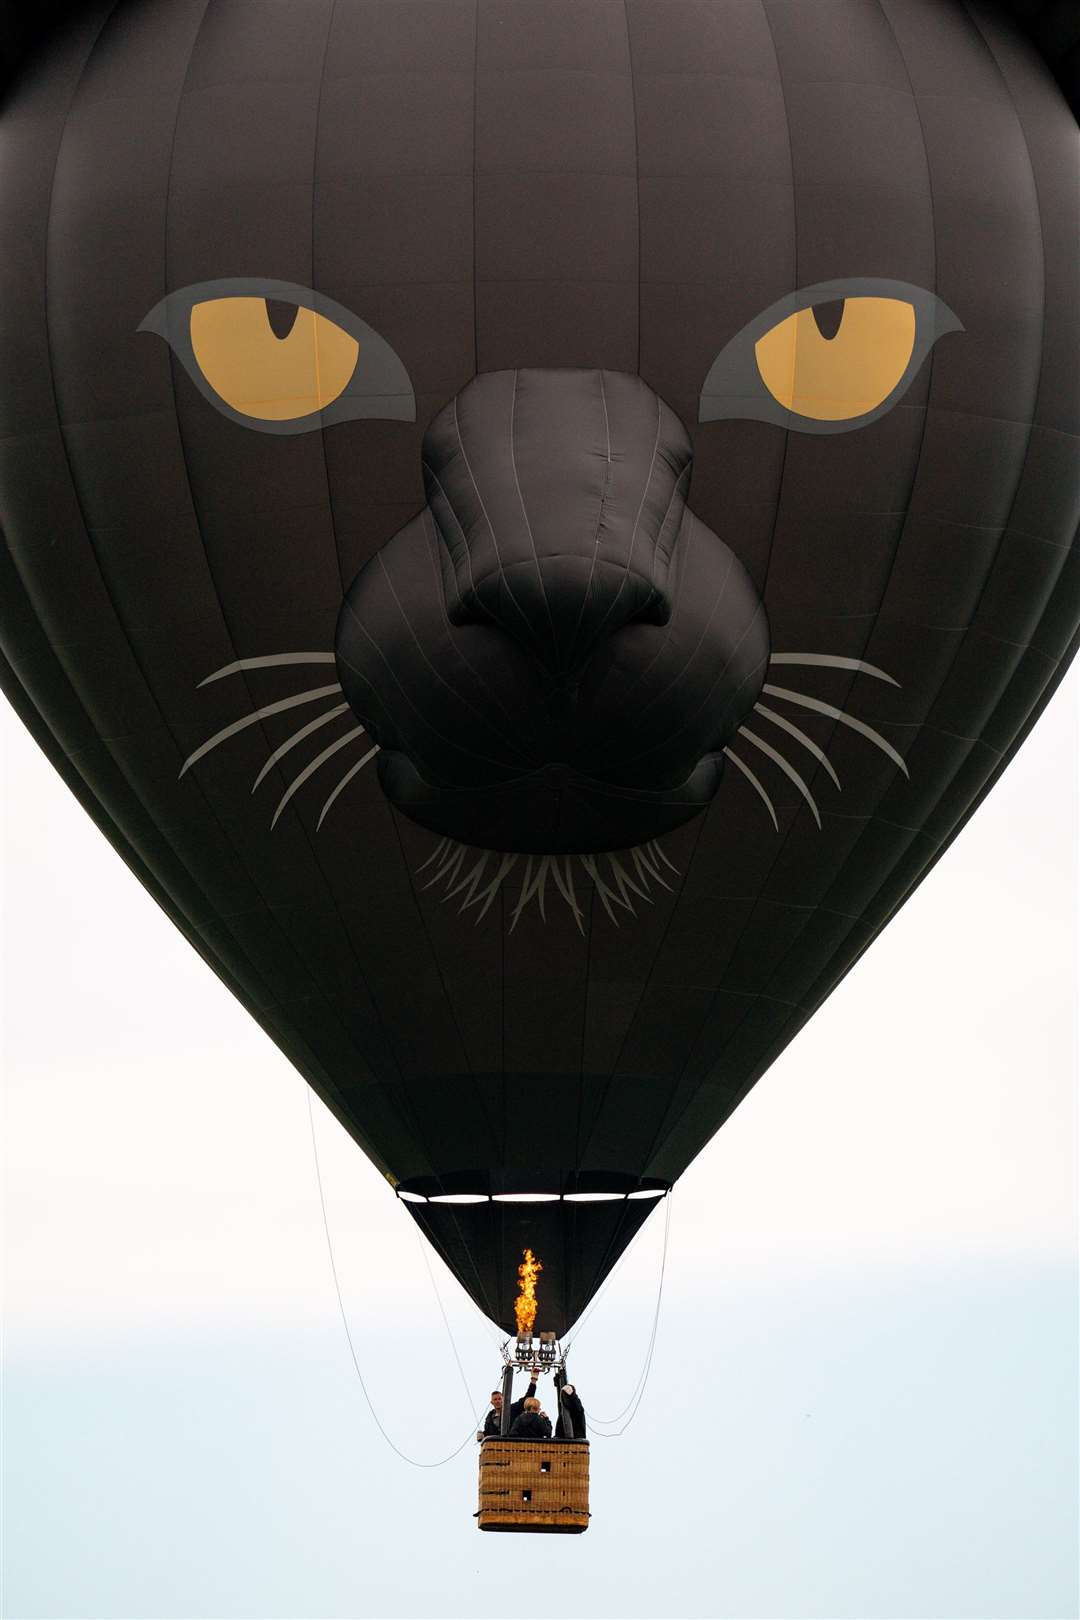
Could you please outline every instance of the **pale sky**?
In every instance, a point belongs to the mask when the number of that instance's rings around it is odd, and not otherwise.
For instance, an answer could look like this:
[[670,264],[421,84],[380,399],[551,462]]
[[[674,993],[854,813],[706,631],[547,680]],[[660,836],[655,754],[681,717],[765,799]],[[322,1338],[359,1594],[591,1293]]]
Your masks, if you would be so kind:
[[[372,1617],[751,1617],[778,1620],[1073,1620],[1077,1613],[1077,995],[1078,689],[1074,673],[999,786],[930,878],[677,1185],[655,1361],[638,1415],[624,1436],[594,1439],[591,1529],[581,1538],[482,1537],[475,1528],[476,1448],[436,1471],[410,1469],[388,1450],[365,1409],[337,1314],[318,1204],[304,1084],[142,892],[5,708],[0,718],[5,803],[3,1620],[368,1620]],[[402,1449],[425,1461],[446,1454],[475,1426],[412,1223],[350,1139],[318,1103],[316,1121],[335,1249],[360,1364],[384,1423]],[[581,1332],[571,1370],[591,1411],[614,1418],[637,1382],[654,1313],[663,1213],[652,1217]],[[481,1409],[498,1373],[498,1335],[431,1256],[474,1400]]]

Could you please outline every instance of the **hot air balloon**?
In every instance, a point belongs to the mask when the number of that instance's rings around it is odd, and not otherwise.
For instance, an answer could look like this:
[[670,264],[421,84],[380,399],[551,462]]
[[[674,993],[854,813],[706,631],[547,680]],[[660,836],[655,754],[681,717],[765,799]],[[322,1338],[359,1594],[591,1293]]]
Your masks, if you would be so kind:
[[7,17],[12,60],[0,127],[0,502],[4,690],[63,778],[152,895],[343,1124],[486,1315],[510,1333],[522,1252],[543,1260],[538,1329],[564,1334],[663,1195],[930,870],[1021,744],[1077,648],[1077,130],[1065,83],[1076,26],[1057,6],[910,0],[175,0],[86,4]]

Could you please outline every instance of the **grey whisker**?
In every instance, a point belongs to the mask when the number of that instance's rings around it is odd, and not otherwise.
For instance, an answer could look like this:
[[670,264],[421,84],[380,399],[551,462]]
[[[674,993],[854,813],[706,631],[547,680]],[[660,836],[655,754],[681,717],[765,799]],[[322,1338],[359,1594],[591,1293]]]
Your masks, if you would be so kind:
[[[656,841],[606,856],[501,853],[474,849],[443,836],[416,872],[433,867],[433,874],[423,886],[424,890],[443,885],[442,902],[460,899],[458,915],[475,909],[477,925],[486,915],[520,860],[525,863],[510,917],[508,932],[512,932],[535,899],[542,922],[547,922],[548,891],[556,891],[572,915],[579,934],[585,936],[585,913],[575,886],[575,868],[580,866],[592,881],[603,907],[616,928],[619,924],[616,909],[637,915],[634,898],[653,904],[652,885],[671,891],[661,874],[659,862],[678,872]],[[606,859],[608,869],[605,875],[600,863]]]
[[775,829],[779,833],[779,825],[774,806],[768,794],[758,778],[748,765],[729,747],[725,747],[722,752],[739,770],[750,783],[764,803],[769,813]]
[[593,881],[605,910],[615,926],[620,926],[612,908],[612,902],[628,911],[632,917],[637,915],[632,902],[626,898],[625,890],[620,893],[617,888],[612,888],[605,880],[602,874],[596,857],[589,855],[581,855],[580,859],[584,868]]
[[473,865],[442,897],[445,902],[449,902],[464,890],[467,896],[460,909],[465,910],[487,865],[489,852],[481,851]]
[[271,822],[271,830],[275,827],[284,809],[301,786],[329,759],[347,745],[365,732],[365,727],[359,726],[352,729],[337,739],[312,760],[297,776],[288,787],[279,802]]
[[513,932],[523,910],[526,899],[531,892],[531,888],[533,873],[534,860],[533,856],[528,856],[517,905],[513,914],[509,932]]
[[291,735],[289,739],[272,753],[262,768],[250,792],[254,793],[275,764],[300,742],[333,719],[349,709],[349,703],[342,703],[327,711]]
[[619,925],[609,900],[618,898],[613,891],[609,891],[600,876],[594,857],[583,854],[580,858],[585,870],[593,881],[597,893],[606,913],[616,929]]
[[330,808],[348,784],[358,772],[372,760],[379,751],[379,747],[376,745],[351,766],[338,783],[325,802],[320,812],[316,825],[316,831],[319,830]]
[[900,684],[880,668],[862,660],[844,656],[806,653],[773,653],[770,658],[771,664],[827,667],[850,670],[866,674],[899,688]]
[[531,898],[535,895],[542,920],[546,922],[546,888],[556,857],[544,855],[537,861],[535,874],[533,874],[533,857],[528,858],[526,870],[510,930],[512,930]]
[[645,882],[653,881],[669,892],[672,892],[669,884],[663,879],[658,867],[654,865],[643,847],[637,846],[631,852],[637,874]]
[[584,934],[583,917],[574,888],[572,864],[571,856],[566,856],[562,868],[557,857],[553,858],[553,876],[560,893],[572,912],[579,933]]
[[491,880],[479,893],[462,907],[463,911],[476,904],[483,903],[476,917],[476,925],[480,922],[487,912],[500,890],[504,880],[519,858],[516,854],[507,853],[503,855],[499,866]]
[[664,862],[675,875],[680,875],[679,870],[668,857],[662,848],[658,840],[654,839],[649,841],[645,847],[652,853],[654,857]]
[[755,711],[799,741],[821,764],[828,773],[839,791],[841,786],[837,773],[822,749],[804,732],[784,717],[759,702],[754,705]]
[[437,868],[434,875],[424,887],[426,889],[433,887],[445,879],[448,883],[452,883],[464,859],[465,853],[465,846],[454,844],[448,839],[443,842],[448,846],[441,864]]
[[541,860],[538,876],[537,897],[541,919],[546,922],[546,887],[551,867],[552,857],[544,856]]
[[440,857],[450,841],[448,837],[443,837],[432,852],[427,858],[416,870],[417,875]]
[[331,652],[297,652],[284,654],[256,656],[237,660],[217,670],[198,683],[199,688],[238,672],[254,669],[292,665],[305,665],[335,662],[335,654]]
[[744,726],[739,726],[739,733],[752,743],[778,766],[796,787],[808,805],[819,828],[822,826],[819,810],[807,784],[800,774],[781,753]]
[[[616,854],[610,852],[607,856],[608,863],[615,876],[615,880],[621,894],[625,897],[625,892],[627,888],[645,902],[651,904],[652,900],[648,893],[633,881]],[[632,904],[629,909],[633,910]]]
[[766,684],[761,689],[770,695],[826,715],[864,736],[894,761],[906,778],[910,775],[903,759],[884,737],[867,724],[850,716],[835,706],[790,690]]
[[190,767],[220,743],[267,717],[338,693],[341,689],[339,683],[313,689],[266,705],[223,728],[197,749],[186,759],[179,773],[179,780]]

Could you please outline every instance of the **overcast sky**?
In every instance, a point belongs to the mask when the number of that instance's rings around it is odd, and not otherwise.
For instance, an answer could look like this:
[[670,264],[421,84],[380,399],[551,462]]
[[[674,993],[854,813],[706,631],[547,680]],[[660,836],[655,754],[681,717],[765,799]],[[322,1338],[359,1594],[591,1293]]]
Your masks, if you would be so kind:
[[[337,1313],[319,1210],[304,1084],[137,886],[5,708],[0,718],[5,797],[4,1620],[282,1620],[426,1616],[769,1617],[773,1620],[1071,1620],[1077,1613],[1077,1004],[1078,678],[1072,676],[989,801],[924,886],[677,1185],[655,1361],[638,1416],[623,1437],[597,1436],[593,1449],[592,1527],[583,1538],[482,1537],[475,1529],[476,1449],[435,1470],[411,1469],[386,1448],[363,1403]],[[400,1447],[423,1461],[445,1456],[470,1430],[498,1371],[498,1337],[432,1255],[431,1266],[469,1382],[463,1388],[412,1222],[356,1147],[317,1102],[314,1112],[335,1248],[360,1363],[382,1420]],[[651,1219],[581,1331],[572,1370],[591,1412],[614,1419],[634,1389],[655,1308],[663,1211]]]

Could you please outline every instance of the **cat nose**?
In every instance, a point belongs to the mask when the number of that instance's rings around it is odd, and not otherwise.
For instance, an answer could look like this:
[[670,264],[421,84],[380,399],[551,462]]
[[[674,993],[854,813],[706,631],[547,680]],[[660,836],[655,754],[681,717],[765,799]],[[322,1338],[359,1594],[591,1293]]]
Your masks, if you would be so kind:
[[428,499],[441,539],[444,592],[452,623],[494,623],[540,664],[556,685],[571,686],[603,640],[632,621],[663,625],[672,612],[667,581],[671,554],[682,521],[691,462],[689,434],[671,409],[638,377],[599,370],[522,370],[478,374],[433,421],[424,439],[424,470]]

